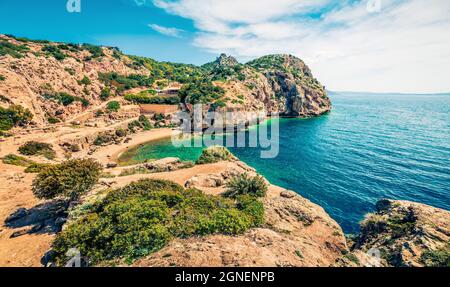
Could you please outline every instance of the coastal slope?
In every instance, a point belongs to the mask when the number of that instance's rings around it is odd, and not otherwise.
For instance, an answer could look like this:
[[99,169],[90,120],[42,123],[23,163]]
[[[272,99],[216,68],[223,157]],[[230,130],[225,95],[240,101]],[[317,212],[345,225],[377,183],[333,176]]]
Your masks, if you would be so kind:
[[[331,110],[331,103],[324,88],[313,76],[307,65],[300,59],[290,55],[270,55],[242,64],[232,57],[223,55],[202,67],[156,61],[148,58],[126,55],[112,47],[58,43],[0,35],[0,143],[0,184],[0,219],[2,223],[0,230],[0,266],[40,266],[49,264],[46,255],[55,237],[70,224],[70,212],[56,200],[38,200],[33,194],[31,186],[37,175],[51,165],[57,165],[69,159],[91,158],[99,161],[103,168],[100,180],[92,191],[80,198],[79,206],[89,206],[90,200],[142,179],[159,179],[174,181],[182,188],[195,188],[206,194],[219,197],[223,194],[229,179],[242,174],[257,175],[255,170],[235,158],[206,164],[184,163],[177,159],[164,159],[142,163],[117,161],[120,154],[141,144],[170,136],[173,132],[172,115],[143,112],[143,104],[170,105],[191,112],[193,104],[202,103],[206,111],[222,111],[257,112],[264,116],[307,117],[319,116]],[[273,185],[265,180],[268,186],[268,193],[261,199],[265,210],[264,223],[235,236],[220,234],[173,239],[161,249],[134,262],[136,266],[368,266],[372,264],[367,252],[374,248],[381,250],[382,266],[442,266],[448,260],[449,212],[410,202],[382,201],[376,213],[368,216],[362,224],[361,233],[348,241],[340,226],[319,206],[295,193]],[[128,265],[124,261],[119,260],[119,264]]]

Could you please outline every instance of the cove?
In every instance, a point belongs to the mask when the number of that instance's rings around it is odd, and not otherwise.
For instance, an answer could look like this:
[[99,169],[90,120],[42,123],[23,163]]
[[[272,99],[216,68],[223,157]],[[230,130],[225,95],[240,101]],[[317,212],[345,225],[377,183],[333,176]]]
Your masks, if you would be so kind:
[[[358,231],[358,222],[369,212],[373,212],[376,201],[383,198],[415,201],[450,210],[450,95],[420,95],[341,93],[329,93],[333,103],[333,111],[322,117],[311,119],[284,119],[280,120],[279,155],[273,159],[261,159],[259,148],[229,148],[235,155],[254,168],[274,184],[294,191],[323,207],[342,227],[346,233],[354,233]],[[185,160],[196,160],[201,153],[202,148],[174,148],[169,139],[153,142],[130,151],[124,156],[135,160],[152,159],[175,156]]]

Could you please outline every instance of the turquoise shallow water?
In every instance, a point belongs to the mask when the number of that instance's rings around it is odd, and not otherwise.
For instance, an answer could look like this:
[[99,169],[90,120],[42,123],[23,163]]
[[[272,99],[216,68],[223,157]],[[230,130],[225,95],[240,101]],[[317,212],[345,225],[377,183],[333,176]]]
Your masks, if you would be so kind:
[[[357,232],[358,224],[365,214],[374,210],[374,205],[378,199],[389,198],[415,201],[450,210],[450,95],[391,95],[343,93],[332,93],[333,111],[328,115],[319,118],[306,120],[296,119],[282,119],[280,125],[280,153],[275,159],[261,159],[259,148],[230,148],[232,152],[242,160],[255,168],[273,183],[296,192],[322,206],[343,228],[346,233]],[[178,156],[184,160],[195,160],[201,154],[201,148],[184,148],[178,149],[172,146],[170,140],[163,140],[140,148],[133,158],[138,159]]]

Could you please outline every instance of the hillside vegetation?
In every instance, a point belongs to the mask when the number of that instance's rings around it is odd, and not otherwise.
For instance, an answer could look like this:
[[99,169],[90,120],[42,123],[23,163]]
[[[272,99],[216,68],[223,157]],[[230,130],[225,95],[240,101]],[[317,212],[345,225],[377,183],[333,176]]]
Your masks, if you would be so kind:
[[[201,66],[156,61],[149,58],[125,55],[116,47],[103,47],[86,44],[59,43],[0,35],[0,94],[1,98],[0,127],[3,131],[28,124],[42,126],[64,122],[73,116],[95,108],[112,98],[122,97],[126,104],[163,104],[178,105],[190,112],[190,105],[200,103],[207,106],[205,110],[224,111],[230,109],[244,111],[263,111],[268,115],[276,113],[287,116],[307,117],[320,115],[330,110],[331,104],[322,85],[313,77],[310,70],[300,59],[287,55],[273,55],[260,58],[245,64],[238,63],[233,57],[222,55],[212,62]],[[20,107],[31,114],[33,121],[28,117],[24,120],[15,121],[9,110],[10,107]],[[154,92],[173,85],[182,86],[179,95],[158,95]]]

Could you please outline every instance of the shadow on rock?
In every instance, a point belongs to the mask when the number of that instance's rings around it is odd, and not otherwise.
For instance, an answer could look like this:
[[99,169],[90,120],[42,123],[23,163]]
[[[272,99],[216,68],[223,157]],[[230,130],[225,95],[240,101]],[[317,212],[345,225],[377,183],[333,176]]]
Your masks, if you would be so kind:
[[5,221],[5,227],[17,229],[18,228],[32,227],[15,232],[11,236],[11,238],[19,237],[25,234],[52,234],[60,232],[67,218],[67,211],[69,206],[69,202],[65,200],[56,200],[48,202],[36,206],[30,209],[20,208],[10,215]]

